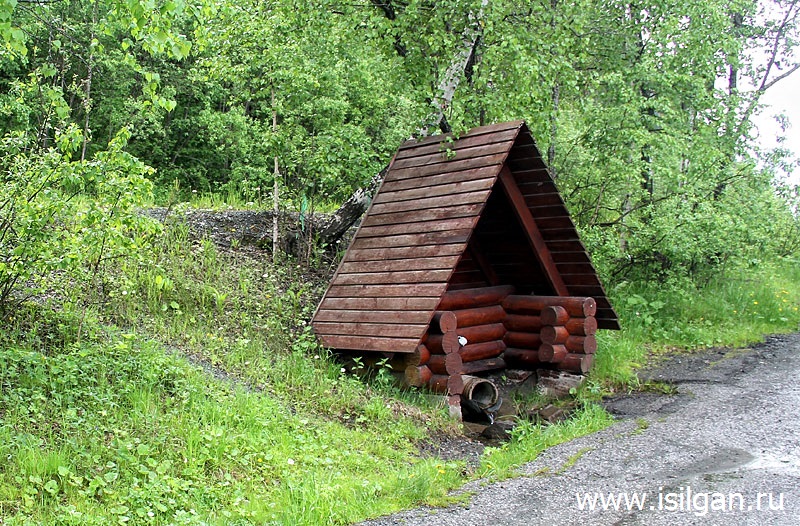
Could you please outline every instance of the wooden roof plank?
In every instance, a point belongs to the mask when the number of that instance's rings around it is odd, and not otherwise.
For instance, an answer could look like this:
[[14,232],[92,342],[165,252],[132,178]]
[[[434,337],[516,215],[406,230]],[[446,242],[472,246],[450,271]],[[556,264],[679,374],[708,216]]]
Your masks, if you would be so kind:
[[383,191],[372,201],[377,204],[389,202],[394,202],[419,199],[425,197],[447,196],[473,192],[477,190],[483,190],[490,189],[493,185],[495,181],[495,177],[491,177],[468,181],[460,181],[442,185],[428,187],[428,186],[396,191]]
[[327,322],[317,321],[317,328],[326,334],[333,335],[373,336],[386,337],[414,338],[425,332],[429,324],[412,324],[390,325],[379,323],[369,323],[357,322],[353,323]]
[[372,207],[372,213],[377,214],[382,214],[406,211],[421,210],[433,208],[441,208],[465,204],[484,203],[490,192],[490,189],[463,194],[417,199],[417,200],[375,204]]
[[350,350],[384,352],[410,353],[415,351],[421,338],[385,338],[370,336],[321,335],[322,343],[327,347],[342,350]]
[[453,269],[447,269],[445,270],[423,270],[369,273],[348,273],[342,272],[338,277],[337,284],[344,285],[375,284],[429,283],[434,283],[438,282],[445,283]]
[[395,297],[438,296],[445,291],[446,286],[439,283],[431,283],[427,284],[405,284],[383,285],[372,285],[368,284],[360,285],[344,285],[332,284],[327,293],[327,297],[357,298],[366,297],[384,298]]
[[455,172],[451,171],[436,175],[416,177],[397,180],[392,180],[385,182],[381,188],[381,193],[416,188],[425,188],[460,182],[496,177],[498,170],[497,164],[472,169],[459,171]]
[[380,310],[384,311],[397,310],[433,310],[438,304],[441,298],[435,297],[380,297],[339,298],[325,297],[319,308],[326,310]]
[[470,217],[477,216],[480,211],[483,207],[483,203],[470,203],[472,204],[455,205],[444,207],[414,211],[404,211],[385,214],[371,214],[362,221],[362,228],[374,226],[414,223],[418,222],[443,220],[464,217]]
[[[520,120],[489,125],[471,130],[464,136],[473,136],[493,134],[499,132],[512,129],[518,130],[525,122]],[[453,135],[451,134],[445,134],[441,135],[433,135],[418,139],[411,139],[402,144],[399,148],[399,151],[422,146],[434,143],[438,143]]]
[[410,168],[424,166],[432,166],[442,163],[446,164],[456,160],[463,160],[486,157],[497,154],[506,154],[511,146],[510,140],[498,143],[489,144],[455,150],[451,150],[439,152],[432,154],[395,160],[393,168],[398,170],[406,168]]
[[354,261],[379,261],[395,259],[404,259],[409,258],[454,255],[459,255],[463,250],[463,243],[452,243],[450,244],[442,244],[422,246],[361,249],[349,249],[346,255],[345,261],[349,262]]
[[341,323],[345,322],[364,323],[410,324],[428,325],[433,314],[426,311],[382,311],[378,310],[372,311],[348,310],[320,310],[317,314],[315,322],[334,322]]
[[466,229],[471,229],[477,218],[468,216],[459,218],[437,220],[403,224],[368,226],[362,227],[359,236],[365,238],[391,236],[401,234],[409,234],[439,232]]
[[385,180],[390,182],[455,172],[467,171],[483,167],[496,166],[498,171],[506,156],[506,152],[497,154],[474,158],[450,161],[449,163],[439,163],[427,166],[412,167],[401,169],[393,169],[387,175]]
[[413,247],[421,245],[433,245],[457,243],[465,243],[469,237],[471,231],[469,228],[442,232],[427,232],[404,235],[393,235],[381,237],[361,238],[355,239],[351,247],[356,249],[375,248]]
[[457,152],[469,148],[483,145],[510,141],[515,139],[518,133],[518,128],[514,128],[493,133],[470,135],[463,138],[454,140],[448,140],[448,136],[441,136],[443,139],[439,141],[427,144],[417,145],[413,148],[401,149],[397,154],[396,159],[404,159],[439,153],[445,153],[448,151]]
[[369,261],[346,261],[341,268],[341,273],[370,272],[383,272],[417,270],[429,270],[452,269],[458,260],[459,255],[450,255],[452,256],[434,257],[406,258],[402,259]]

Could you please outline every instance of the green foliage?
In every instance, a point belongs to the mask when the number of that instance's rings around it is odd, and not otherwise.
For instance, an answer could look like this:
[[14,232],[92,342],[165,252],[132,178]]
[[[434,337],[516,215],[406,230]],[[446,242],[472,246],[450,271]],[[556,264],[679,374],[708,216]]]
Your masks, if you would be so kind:
[[[313,418],[302,408],[298,413],[271,395],[231,388],[226,382],[209,379],[198,369],[131,334],[104,334],[95,341],[49,348],[47,354],[24,347],[4,345],[0,354],[0,413],[0,452],[5,460],[0,470],[0,512],[7,524],[50,523],[79,524],[189,524],[238,521],[243,524],[342,524],[440,494],[458,480],[455,467],[445,469],[431,461],[408,463],[410,448],[405,432],[376,439],[377,424],[373,431],[351,428],[336,421]],[[367,411],[368,423],[391,423],[385,414]],[[358,495],[357,506],[349,499]]]
[[[132,130],[126,150],[156,170],[150,176],[161,187],[160,196],[179,188],[179,197],[222,195],[266,207],[276,182],[283,207],[305,212],[340,202],[384,166],[399,143],[416,131],[437,96],[442,77],[464,45],[464,29],[478,25],[482,34],[446,118],[456,132],[486,122],[525,118],[542,145],[575,220],[607,283],[688,275],[700,281],[729,265],[797,250],[800,228],[791,204],[792,189],[774,186],[774,170],[793,168],[779,152],[754,152],[748,120],[764,90],[746,91],[735,86],[768,86],[776,73],[753,61],[753,49],[776,41],[776,62],[789,54],[798,30],[792,17],[777,25],[754,2],[695,2],[683,6],[654,2],[630,7],[606,2],[541,3],[457,1],[432,6],[419,1],[345,5],[243,2],[207,4],[124,2],[58,2],[19,7],[15,1],[5,0],[0,15],[6,49],[0,79],[10,96],[2,97],[3,130],[37,138],[39,147],[48,148],[63,120],[75,122],[82,133],[81,159],[104,150],[121,127]],[[756,169],[757,153],[766,169]]]
[[150,196],[151,184],[146,177],[148,170],[143,164],[123,151],[127,135],[124,130],[109,144],[109,149],[86,161],[72,161],[72,156],[80,141],[80,132],[73,125],[55,137],[57,145],[33,156],[25,155],[25,138],[17,134],[7,134],[2,144],[4,177],[0,195],[0,310],[5,311],[30,295],[43,292],[53,272],[65,272],[76,278],[84,277],[105,261],[135,254],[145,242],[154,225],[137,214],[135,208]]
[[620,317],[623,328],[621,332],[599,331],[598,340],[600,349],[592,373],[592,378],[609,386],[636,384],[636,369],[646,364],[650,354],[717,346],[742,346],[759,339],[762,335],[796,330],[800,324],[800,287],[800,269],[795,258],[780,258],[773,262],[754,261],[752,266],[734,270],[718,275],[699,285],[688,279],[649,283],[623,282],[611,290],[612,300]]

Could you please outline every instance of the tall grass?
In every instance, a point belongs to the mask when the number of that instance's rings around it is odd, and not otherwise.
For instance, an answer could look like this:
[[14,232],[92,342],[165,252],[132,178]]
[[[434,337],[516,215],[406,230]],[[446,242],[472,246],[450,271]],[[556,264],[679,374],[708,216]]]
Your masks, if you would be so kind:
[[655,354],[720,346],[744,346],[760,340],[767,334],[796,331],[800,322],[800,262],[791,258],[782,258],[756,266],[729,270],[700,285],[687,280],[664,283],[622,283],[611,291],[612,301],[619,315],[623,330],[619,332],[601,331],[598,338],[600,348],[592,375],[597,381],[622,384],[635,383],[635,370]]

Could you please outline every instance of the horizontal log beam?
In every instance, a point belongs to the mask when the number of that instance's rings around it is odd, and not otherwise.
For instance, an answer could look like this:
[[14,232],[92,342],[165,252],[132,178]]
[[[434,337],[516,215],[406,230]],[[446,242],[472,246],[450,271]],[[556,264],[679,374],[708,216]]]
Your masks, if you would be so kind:
[[505,326],[501,323],[492,324],[469,327],[457,330],[457,334],[461,337],[466,338],[467,344],[472,343],[480,343],[495,340],[503,339],[506,332]]
[[429,367],[422,365],[424,366],[410,366],[405,369],[405,381],[407,385],[415,387],[421,387],[428,384],[432,377],[432,373]]
[[480,325],[484,325],[503,322],[506,315],[504,309],[499,304],[497,305],[459,310],[452,311],[456,318],[457,328],[465,328]]
[[464,386],[463,380],[460,375],[432,375],[427,385],[432,391],[452,395],[459,395],[463,392]]
[[553,344],[562,344],[566,342],[569,336],[569,333],[565,327],[561,326],[546,325],[542,327],[540,333],[542,343]]
[[414,366],[425,365],[429,361],[431,354],[429,349],[423,343],[417,346],[414,352],[405,355],[406,363],[406,367],[410,366]]
[[443,375],[462,374],[463,361],[459,353],[449,353],[451,354],[432,355],[427,365],[431,370],[433,374]]
[[536,333],[522,332],[510,331],[506,333],[503,342],[509,347],[529,349],[535,350],[538,349],[542,342],[540,335]]
[[458,310],[500,304],[505,297],[513,293],[515,287],[508,285],[503,285],[492,287],[486,287],[449,291],[444,294],[437,310]]
[[570,335],[590,336],[595,334],[598,328],[598,323],[596,318],[592,316],[590,316],[583,318],[571,318],[564,325]]
[[460,345],[458,338],[458,334],[454,331],[450,331],[444,334],[434,334],[428,333],[425,339],[424,343],[432,354],[447,354],[459,351]]
[[506,344],[501,340],[494,340],[492,341],[465,345],[459,351],[463,362],[468,362],[498,357],[506,348]]
[[538,333],[543,325],[541,318],[537,315],[515,314],[507,314],[504,324],[509,331],[526,332],[531,332]]
[[557,344],[543,344],[539,348],[539,359],[544,362],[555,363],[560,363],[568,353],[565,346]]
[[564,308],[572,317],[582,317],[593,316],[596,312],[597,306],[594,298],[588,297],[552,296],[539,296],[509,295],[503,301],[503,307],[508,312],[518,313],[539,314],[545,307],[552,306],[559,306]]
[[563,325],[570,319],[570,315],[564,307],[560,306],[548,306],[541,310],[540,317],[543,325],[553,325],[551,326]]
[[506,368],[506,362],[501,358],[497,357],[492,359],[477,360],[462,364],[462,374],[472,375],[471,374]]
[[597,350],[598,347],[596,337],[592,335],[584,337],[582,336],[569,336],[564,343],[565,346],[569,352],[583,354],[594,354]]
[[587,373],[592,367],[594,360],[594,354],[580,354],[568,353],[561,361],[558,365],[558,368],[562,370],[579,373]]
[[541,361],[536,350],[513,348],[509,347],[505,351],[502,356],[508,367],[514,367],[524,369],[533,370],[542,365]]

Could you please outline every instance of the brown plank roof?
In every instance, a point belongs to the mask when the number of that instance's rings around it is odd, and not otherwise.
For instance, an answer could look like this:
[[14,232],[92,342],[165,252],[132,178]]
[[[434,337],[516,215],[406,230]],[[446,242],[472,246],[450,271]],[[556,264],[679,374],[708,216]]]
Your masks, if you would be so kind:
[[[473,234],[493,193],[503,193],[512,206],[539,262],[527,262],[538,267],[534,275],[545,275],[554,294],[592,296],[598,303],[598,325],[603,328],[618,328],[617,319],[562,200],[523,120],[476,128],[459,137],[433,136],[405,142],[394,157],[387,174],[339,267],[313,319],[313,327],[325,346],[342,350],[412,352],[424,335],[442,296],[448,288],[468,247],[485,246]],[[525,271],[526,263],[518,261],[508,267],[518,274]],[[488,223],[485,229],[502,228],[502,221],[498,227]]]

